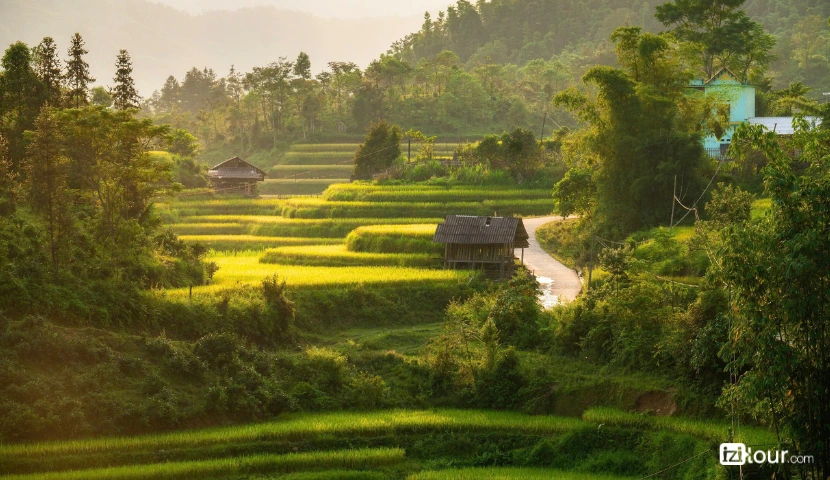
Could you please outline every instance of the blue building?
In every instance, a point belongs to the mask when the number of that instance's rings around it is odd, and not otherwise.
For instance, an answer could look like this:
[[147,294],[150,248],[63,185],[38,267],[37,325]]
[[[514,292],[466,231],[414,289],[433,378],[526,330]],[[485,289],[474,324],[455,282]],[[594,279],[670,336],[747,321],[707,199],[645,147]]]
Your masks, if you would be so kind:
[[[723,67],[709,80],[694,80],[690,83],[689,88],[708,96],[717,96],[716,101],[721,104],[728,105],[729,113],[729,122],[720,138],[710,134],[704,140],[704,147],[709,155],[716,158],[724,158],[735,130],[739,124],[745,122],[756,125],[762,125],[780,135],[793,135],[793,117],[756,117],[755,104],[755,87],[747,82],[742,82],[730,69]],[[813,125],[820,123],[820,119],[813,117],[806,117]]]
[[704,139],[704,146],[707,152],[714,157],[722,157],[730,145],[733,134],[737,125],[755,117],[755,87],[741,80],[728,69],[724,67],[708,80],[693,80],[689,86],[691,89],[699,91],[708,96],[717,96],[718,103],[727,104],[729,109],[729,122],[720,138],[710,135]]

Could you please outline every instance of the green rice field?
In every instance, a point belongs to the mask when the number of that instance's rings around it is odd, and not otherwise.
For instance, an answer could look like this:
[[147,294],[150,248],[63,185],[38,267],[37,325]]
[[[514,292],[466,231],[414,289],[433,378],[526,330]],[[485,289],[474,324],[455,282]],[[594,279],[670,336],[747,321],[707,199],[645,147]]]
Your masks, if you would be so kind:
[[424,471],[407,477],[407,480],[620,480],[636,478],[611,475],[564,471],[552,469],[497,467],[495,468],[471,468]]
[[335,469],[370,469],[391,465],[405,460],[404,450],[393,448],[368,449],[294,453],[277,455],[263,454],[240,457],[231,457],[194,461],[170,462],[102,468],[1,477],[5,480],[113,480],[218,478],[257,474],[272,474]]
[[[97,438],[93,439],[0,445],[0,475],[15,468],[31,472],[25,475],[0,476],[4,479],[154,479],[249,478],[253,475],[293,475],[285,478],[395,478],[412,480],[447,479],[508,479],[623,480],[632,476],[515,464],[504,458],[502,466],[473,465],[471,457],[463,462],[432,462],[433,455],[465,457],[462,452],[424,452],[416,448],[399,446],[407,437],[418,438],[427,435],[451,436],[502,435],[507,438],[545,439],[567,449],[571,438],[584,438],[589,442],[601,442],[603,431],[614,437],[636,431],[635,443],[675,441],[694,449],[698,464],[693,469],[717,470],[716,444],[729,438],[730,425],[726,422],[698,421],[668,417],[652,417],[609,409],[588,410],[582,418],[527,414],[507,411],[434,409],[282,414],[276,419],[262,423],[134,436]],[[742,441],[775,443],[773,433],[757,429],[744,429],[747,434]],[[612,442],[604,446],[612,455],[615,450]],[[609,458],[596,451],[598,461]],[[41,463],[44,458],[51,459],[48,468]],[[654,467],[639,467],[642,472]],[[80,464],[90,465],[85,468],[76,468]],[[342,445],[357,445],[345,449]]]

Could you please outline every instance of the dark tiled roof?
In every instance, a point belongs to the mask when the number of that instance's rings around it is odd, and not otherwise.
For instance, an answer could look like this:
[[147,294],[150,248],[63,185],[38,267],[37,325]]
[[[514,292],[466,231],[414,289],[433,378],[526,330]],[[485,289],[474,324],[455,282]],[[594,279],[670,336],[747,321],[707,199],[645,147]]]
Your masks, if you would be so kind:
[[208,173],[208,177],[221,178],[258,179],[262,180],[266,176],[265,172],[251,164],[235,156],[209,169]]
[[517,247],[528,247],[528,235],[520,218],[507,217],[466,216],[460,215],[448,215],[443,223],[438,225],[433,240],[438,243],[461,244],[496,244],[513,243]]

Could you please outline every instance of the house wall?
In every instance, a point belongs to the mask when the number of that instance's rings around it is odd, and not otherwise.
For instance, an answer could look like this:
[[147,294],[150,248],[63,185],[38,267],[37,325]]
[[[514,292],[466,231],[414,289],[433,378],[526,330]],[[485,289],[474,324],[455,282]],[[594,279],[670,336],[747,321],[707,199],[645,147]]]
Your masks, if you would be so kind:
[[722,145],[729,145],[737,125],[755,116],[755,86],[743,84],[730,77],[725,79],[718,78],[703,86],[706,95],[715,95],[730,105],[730,124],[725,130],[724,134],[719,141],[714,135],[707,136],[704,140],[704,146],[710,154],[721,150]]

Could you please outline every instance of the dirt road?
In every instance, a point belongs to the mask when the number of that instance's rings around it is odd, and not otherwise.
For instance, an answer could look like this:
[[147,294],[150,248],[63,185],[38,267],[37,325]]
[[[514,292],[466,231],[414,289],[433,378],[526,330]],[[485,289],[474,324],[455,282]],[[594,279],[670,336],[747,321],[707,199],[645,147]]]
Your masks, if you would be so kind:
[[546,308],[559,303],[563,303],[571,301],[576,298],[582,287],[580,280],[576,272],[562,264],[543,250],[536,239],[535,232],[538,227],[551,221],[562,220],[561,216],[545,216],[547,217],[524,218],[523,223],[529,235],[529,247],[524,250],[524,261],[527,266],[537,277],[543,291],[541,299]]

